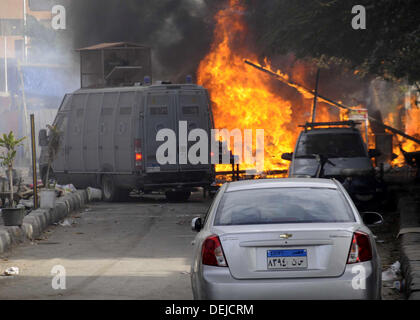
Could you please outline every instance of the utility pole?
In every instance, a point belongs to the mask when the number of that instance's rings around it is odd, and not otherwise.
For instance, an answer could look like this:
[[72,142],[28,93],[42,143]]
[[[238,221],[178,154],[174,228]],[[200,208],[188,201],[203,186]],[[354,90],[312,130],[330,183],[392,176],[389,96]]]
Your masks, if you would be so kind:
[[38,209],[38,196],[37,175],[37,168],[36,153],[35,132],[35,127],[34,114],[30,114],[31,128],[31,138],[32,156],[33,186],[33,192],[34,190],[33,199],[34,209]]
[[5,93],[9,92],[8,91],[8,68],[7,49],[7,33],[5,29],[6,27],[4,21],[0,19],[0,28],[2,31],[2,36],[4,39],[4,79],[5,83],[4,88]]
[[[287,79],[282,76],[264,68],[251,62],[247,60],[244,60],[245,63],[257,69],[274,77],[281,82],[294,87],[299,87],[309,94],[314,94],[313,90],[294,82]],[[385,124],[381,121],[371,116],[368,116],[368,119],[373,122],[374,122],[393,133],[420,144],[420,139],[414,137],[409,135],[402,131],[389,126]],[[344,105],[329,98],[325,96],[318,94],[317,96],[325,102],[332,106],[347,110],[352,110],[352,108]]]
[[316,76],[316,80],[314,96],[313,106],[312,117],[312,121],[314,124],[316,117],[316,110],[317,104],[318,92],[319,78],[320,72],[320,68],[318,68]]
[[4,65],[5,73],[4,71],[5,83],[5,92],[8,93],[8,67],[7,50],[7,36],[5,35],[3,35],[4,39]]
[[23,0],[23,19],[24,29],[23,27],[24,43],[24,62],[27,63],[27,55],[28,51],[27,50],[28,44],[27,31],[26,33],[27,23],[27,13],[26,4],[27,4],[26,0]]

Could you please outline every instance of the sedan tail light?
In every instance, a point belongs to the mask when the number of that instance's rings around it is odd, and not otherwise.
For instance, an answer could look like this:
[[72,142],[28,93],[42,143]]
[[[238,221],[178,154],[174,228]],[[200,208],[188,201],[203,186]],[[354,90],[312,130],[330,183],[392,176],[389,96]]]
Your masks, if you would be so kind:
[[223,249],[218,236],[213,235],[207,238],[204,242],[202,248],[202,263],[205,265],[224,267],[228,267],[224,254]]
[[351,264],[361,262],[368,261],[372,259],[372,249],[370,244],[370,240],[368,234],[358,231],[353,234],[350,250],[348,257],[347,264]]

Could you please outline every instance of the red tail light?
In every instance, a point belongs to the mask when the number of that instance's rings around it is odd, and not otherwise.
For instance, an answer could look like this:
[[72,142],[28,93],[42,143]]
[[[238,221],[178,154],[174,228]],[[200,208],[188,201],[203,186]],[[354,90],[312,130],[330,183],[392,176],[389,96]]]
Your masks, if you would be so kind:
[[219,240],[218,236],[209,236],[204,242],[202,248],[202,263],[205,265],[224,267],[228,267],[224,254],[223,249]]
[[368,261],[372,259],[372,248],[371,248],[369,236],[365,233],[358,231],[353,234],[352,241],[348,258],[347,263],[350,264],[361,262]]
[[134,144],[135,161],[135,165],[137,169],[141,170],[142,164],[142,155],[141,144],[141,140],[139,139],[135,139]]

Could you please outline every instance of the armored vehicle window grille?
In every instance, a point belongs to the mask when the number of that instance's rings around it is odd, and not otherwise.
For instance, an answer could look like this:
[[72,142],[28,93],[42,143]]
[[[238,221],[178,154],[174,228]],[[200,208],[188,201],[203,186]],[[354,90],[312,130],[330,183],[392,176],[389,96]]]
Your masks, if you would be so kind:
[[199,114],[199,110],[198,106],[184,106],[183,108],[182,106],[182,111],[184,115],[197,115]]
[[120,109],[120,115],[131,115],[132,111],[132,108],[130,107],[123,107],[121,108]]
[[167,115],[168,113],[168,109],[165,105],[164,107],[154,107],[150,108],[150,114],[153,115]]
[[113,108],[103,108],[101,113],[103,117],[104,116],[111,116],[113,113]]

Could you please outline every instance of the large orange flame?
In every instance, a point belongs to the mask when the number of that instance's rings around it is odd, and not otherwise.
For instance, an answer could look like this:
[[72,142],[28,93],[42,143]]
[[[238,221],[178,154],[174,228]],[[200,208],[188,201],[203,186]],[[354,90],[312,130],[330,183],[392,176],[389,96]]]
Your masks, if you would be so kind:
[[[265,151],[264,170],[287,169],[288,162],[281,159],[281,153],[293,151],[297,130],[289,130],[292,119],[292,102],[281,97],[274,92],[270,84],[270,77],[244,64],[244,58],[256,62],[257,56],[245,47],[247,31],[242,15],[244,9],[237,0],[231,0],[229,8],[220,10],[215,17],[217,23],[214,34],[214,40],[209,53],[200,63],[197,74],[198,83],[209,89],[212,102],[216,128],[232,130],[236,128],[241,129],[264,129]],[[241,163],[241,169],[246,169],[253,166]]]
[[[398,106],[396,114],[391,112],[384,121],[387,124],[391,126],[398,127],[397,120],[397,114],[398,112],[404,114],[402,122],[406,125],[403,129],[407,134],[415,137],[419,139],[420,137],[420,108],[417,106],[416,101],[417,98],[414,94],[409,101],[410,107],[405,110],[403,105]],[[409,152],[420,151],[420,145],[413,141],[395,136],[394,135],[393,151],[398,157],[392,161],[392,165],[397,166],[402,166],[405,164],[405,160],[400,149],[400,145],[404,151]]]

